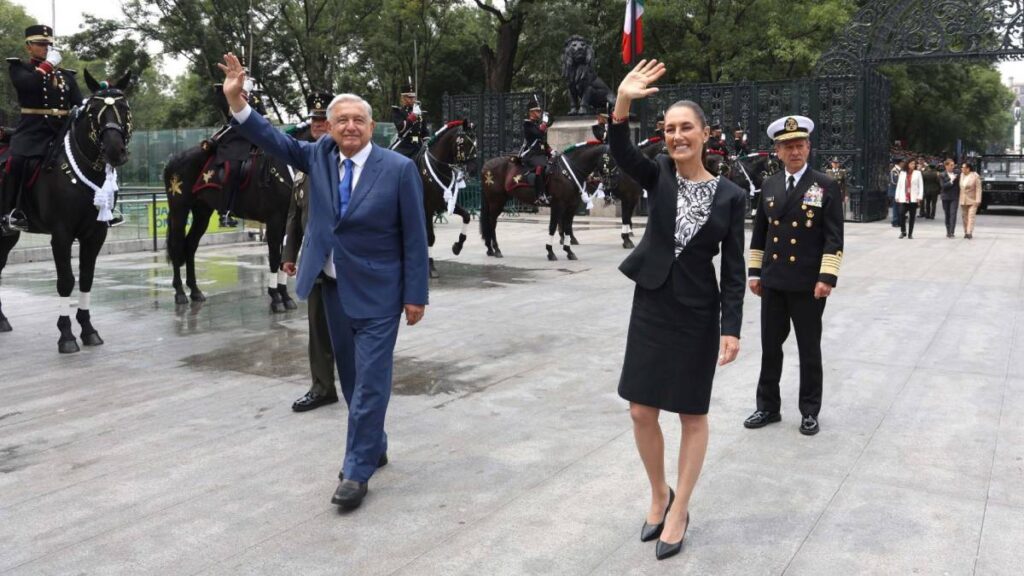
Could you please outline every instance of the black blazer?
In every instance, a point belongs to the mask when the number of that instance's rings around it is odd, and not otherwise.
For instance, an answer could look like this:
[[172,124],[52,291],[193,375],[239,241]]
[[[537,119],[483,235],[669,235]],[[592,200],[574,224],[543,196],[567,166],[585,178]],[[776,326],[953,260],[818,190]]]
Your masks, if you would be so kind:
[[759,277],[766,288],[787,291],[812,292],[819,281],[836,286],[843,255],[844,229],[844,217],[841,192],[837,183],[827,175],[808,168],[796,184],[792,194],[786,194],[786,171],[782,170],[764,180],[752,232],[749,273],[751,277]]
[[[618,269],[644,289],[658,290],[673,273],[673,287],[677,300],[684,305],[703,308],[721,305],[721,334],[739,337],[742,321],[742,309],[745,286],[744,240],[745,194],[737,185],[724,178],[720,179],[708,220],[677,257],[675,253],[675,232],[678,187],[674,163],[668,155],[660,154],[653,160],[643,155],[631,140],[628,123],[610,124],[608,131],[609,145],[612,157],[619,167],[648,191],[649,201],[648,223],[641,241]],[[713,260],[721,248],[721,281],[716,278]]]
[[953,179],[949,178],[948,173],[943,169],[940,174],[941,189],[940,192],[942,200],[951,201],[955,201],[959,199],[959,174],[954,173]]

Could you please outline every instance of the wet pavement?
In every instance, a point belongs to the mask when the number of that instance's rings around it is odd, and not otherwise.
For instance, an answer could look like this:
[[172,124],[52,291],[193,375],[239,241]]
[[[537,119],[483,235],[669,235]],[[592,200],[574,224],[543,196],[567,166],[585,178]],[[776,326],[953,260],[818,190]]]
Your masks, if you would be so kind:
[[[826,383],[821,435],[808,439],[797,432],[795,342],[787,343],[783,423],[755,432],[741,427],[752,406],[759,359],[758,299],[747,296],[741,357],[717,375],[711,410],[711,442],[703,475],[690,507],[693,517],[685,554],[661,564],[636,535],[646,507],[646,481],[635,453],[627,407],[615,394],[633,286],[615,269],[623,257],[618,220],[594,218],[576,222],[578,261],[545,260],[546,227],[531,217],[501,220],[497,231],[505,259],[487,258],[475,228],[461,256],[448,250],[460,230],[454,223],[439,226],[435,255],[441,278],[431,282],[431,302],[422,325],[400,329],[388,426],[391,463],[372,478],[367,503],[354,513],[339,514],[330,503],[344,442],[344,403],[298,415],[289,405],[308,388],[306,304],[286,314],[270,313],[265,248],[257,244],[201,247],[197,266],[206,302],[175,307],[170,269],[163,254],[143,253],[101,257],[92,299],[92,320],[107,343],[66,357],[57,355],[55,276],[51,262],[9,265],[0,281],[0,299],[15,331],[0,335],[0,574],[725,574],[1018,574],[1024,555],[1024,431],[1019,418],[1024,403],[1024,211],[1003,210],[979,217],[975,240],[946,240],[939,222],[920,221],[913,241],[899,240],[887,223],[849,224],[841,284],[827,306],[823,347]],[[662,417],[670,452],[679,444],[678,419]]]

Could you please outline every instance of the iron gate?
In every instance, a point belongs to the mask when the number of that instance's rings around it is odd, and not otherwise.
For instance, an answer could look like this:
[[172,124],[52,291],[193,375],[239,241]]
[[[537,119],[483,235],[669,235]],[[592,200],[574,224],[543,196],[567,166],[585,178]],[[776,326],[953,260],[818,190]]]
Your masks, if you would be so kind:
[[750,83],[669,85],[659,87],[659,92],[636,104],[642,135],[653,134],[656,114],[678,100],[694,100],[704,109],[709,122],[721,124],[726,138],[731,142],[733,129],[739,127],[747,132],[751,150],[769,151],[773,144],[765,131],[774,119],[790,114],[804,115],[814,119],[816,127],[812,137],[811,167],[823,171],[830,158],[837,158],[848,173],[847,191],[850,198],[852,218],[857,221],[877,220],[886,217],[886,184],[888,171],[889,81],[878,72],[870,71],[862,76],[847,76]]

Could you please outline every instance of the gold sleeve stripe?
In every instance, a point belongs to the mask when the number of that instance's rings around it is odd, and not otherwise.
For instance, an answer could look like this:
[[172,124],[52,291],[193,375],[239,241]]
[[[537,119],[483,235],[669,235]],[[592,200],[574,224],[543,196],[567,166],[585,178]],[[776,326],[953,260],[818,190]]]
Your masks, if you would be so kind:
[[823,254],[820,269],[820,274],[829,274],[834,276],[838,276],[842,261],[842,256],[841,252],[836,254]]
[[762,267],[764,255],[764,251],[762,250],[750,249],[750,255],[749,268],[756,268],[758,269]]

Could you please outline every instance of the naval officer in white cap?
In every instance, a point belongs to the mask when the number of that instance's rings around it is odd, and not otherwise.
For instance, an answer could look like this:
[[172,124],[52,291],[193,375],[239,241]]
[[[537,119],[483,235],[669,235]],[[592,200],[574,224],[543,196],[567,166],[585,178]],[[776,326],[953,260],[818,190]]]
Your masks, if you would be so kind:
[[756,396],[757,409],[743,424],[748,428],[760,428],[781,420],[781,402],[779,386],[783,362],[783,344],[789,335],[791,323],[795,331],[799,349],[800,383],[799,406],[801,416],[800,433],[814,436],[820,429],[818,417],[821,406],[823,372],[820,345],[823,313],[827,299],[836,285],[843,254],[843,204],[839,187],[833,179],[809,167],[810,137],[814,129],[813,120],[802,116],[787,116],[774,121],[767,131],[785,168],[765,180],[753,228],[750,250],[748,281],[751,291],[761,298],[761,327],[762,361]]

